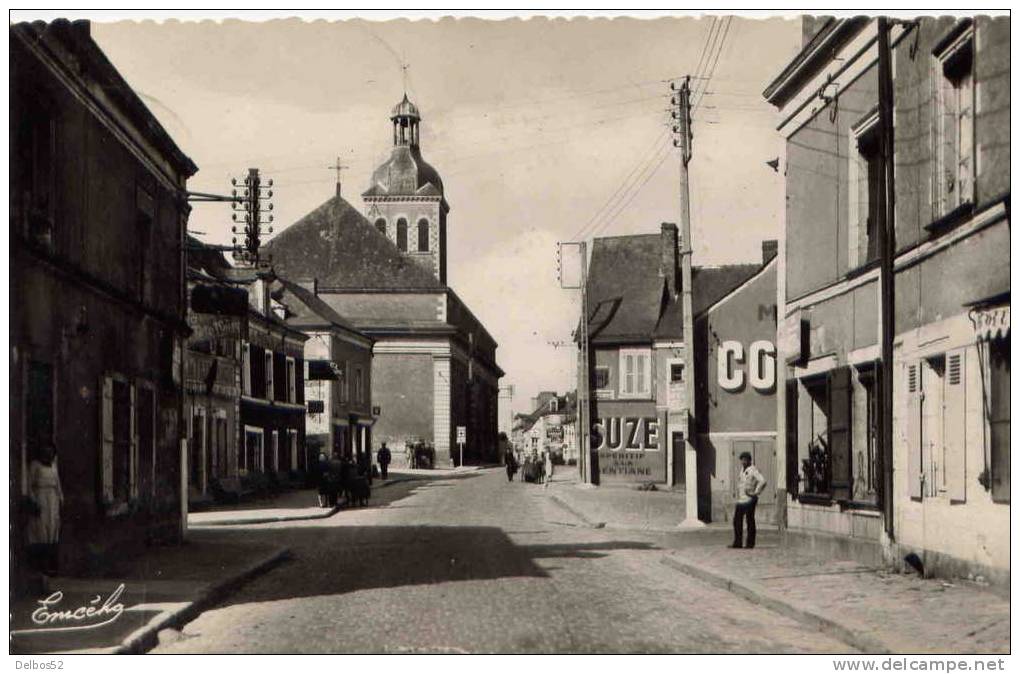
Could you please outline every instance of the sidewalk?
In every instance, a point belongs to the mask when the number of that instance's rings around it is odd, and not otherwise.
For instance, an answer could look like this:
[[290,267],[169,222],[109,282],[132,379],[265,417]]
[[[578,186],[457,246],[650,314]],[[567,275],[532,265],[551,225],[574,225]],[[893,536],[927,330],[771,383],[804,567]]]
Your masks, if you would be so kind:
[[[223,543],[210,536],[192,534],[184,545],[149,548],[139,555],[113,560],[100,578],[50,578],[42,593],[12,602],[10,609],[10,652],[17,654],[67,653],[141,653],[155,646],[160,630],[179,626],[216,602],[251,578],[265,572],[286,558],[287,548],[245,543]],[[97,617],[75,619],[63,615],[48,623],[45,614],[37,613],[41,608],[51,613],[74,611],[82,607],[101,607],[105,604],[109,608]],[[50,604],[44,607],[40,600],[49,600]]]
[[[272,497],[236,504],[222,505],[201,511],[188,513],[188,525],[197,527],[260,524],[265,523],[321,519],[330,517],[343,509],[343,507],[323,508],[318,506],[318,494],[316,489],[301,489],[284,492]],[[397,483],[420,479],[416,474],[437,473],[438,471],[412,471],[390,472],[387,480],[374,479],[372,486],[373,491]]]
[[686,546],[665,556],[663,563],[827,632],[862,651],[876,653],[1008,653],[1010,648],[1010,625],[1009,602],[970,581],[944,582],[862,566],[854,562],[813,557],[766,541],[753,550],[731,550],[722,546]]

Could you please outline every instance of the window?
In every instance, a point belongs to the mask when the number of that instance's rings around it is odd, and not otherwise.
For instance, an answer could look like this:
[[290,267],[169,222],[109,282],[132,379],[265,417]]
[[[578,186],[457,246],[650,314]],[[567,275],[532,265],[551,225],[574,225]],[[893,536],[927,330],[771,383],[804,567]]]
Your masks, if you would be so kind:
[[876,112],[870,114],[851,131],[850,175],[849,216],[849,234],[848,249],[850,270],[877,260],[879,252],[878,240],[879,234],[878,225],[881,215],[878,210],[879,193],[882,183],[883,164],[881,154],[878,116]]
[[152,497],[154,493],[155,467],[155,397],[154,390],[148,386],[139,386],[137,391],[136,424],[138,439],[138,464],[139,494],[143,497]]
[[54,440],[53,427],[54,419],[53,396],[53,368],[49,364],[30,360],[28,364],[25,404],[25,436],[28,452],[28,459],[31,460],[42,447]]
[[349,361],[343,361],[340,373],[339,390],[340,402],[344,404],[348,403],[350,399],[350,366]]
[[286,364],[287,398],[287,403],[295,403],[297,399],[296,370],[295,360],[291,357],[286,357]]
[[106,504],[125,504],[137,495],[137,447],[135,407],[136,389],[124,379],[108,376],[102,378],[102,450],[101,454],[102,498]]
[[804,395],[798,395],[800,407],[798,434],[798,454],[801,460],[799,494],[831,496],[831,456],[829,440],[829,412],[827,380],[824,376],[810,379],[802,380],[802,391]]
[[204,482],[203,475],[207,452],[206,439],[206,417],[204,408],[197,407],[193,409],[189,437],[190,441],[189,464],[189,485],[200,492],[204,492]]
[[684,380],[684,367],[683,363],[670,363],[670,383],[682,383]]
[[277,472],[280,470],[279,451],[279,433],[277,430],[273,430],[271,434],[271,472]]
[[355,370],[354,381],[354,402],[359,403],[364,402],[363,395],[363,372],[361,367],[357,367]]
[[605,366],[598,366],[594,368],[594,388],[597,390],[601,390],[608,389],[610,385],[610,374],[609,367]]
[[622,382],[621,397],[642,398],[650,398],[650,372],[651,366],[650,351],[646,349],[620,349],[620,367],[622,374]]
[[407,220],[401,217],[397,222],[397,246],[400,251],[406,252],[408,249],[408,227]]
[[879,403],[880,387],[878,383],[879,371],[874,363],[859,369],[858,386],[855,390],[861,393],[860,400],[855,397],[853,425],[854,429],[852,467],[853,474],[852,487],[852,499],[856,502],[878,504],[877,450],[879,441],[881,409]]
[[423,252],[429,252],[429,223],[427,219],[423,218],[418,221],[417,227],[418,235],[418,251]]
[[378,231],[385,236],[387,235],[387,224],[385,218],[378,218],[375,222],[375,226]]
[[245,444],[244,451],[242,455],[242,470],[246,472],[252,472],[261,470],[263,440],[263,431],[257,427],[251,426],[245,426]]
[[30,104],[24,124],[19,125],[20,136],[18,140],[21,161],[23,193],[18,195],[22,203],[24,233],[30,240],[48,247],[52,244],[55,208],[56,126],[56,118],[48,105],[37,102]]
[[1008,339],[1000,339],[990,345],[989,371],[990,387],[988,398],[988,413],[990,425],[991,455],[991,474],[992,496],[995,501],[1008,503],[1010,499],[1010,347]]
[[225,416],[219,415],[215,418],[214,428],[215,448],[215,458],[213,464],[213,477],[226,477],[229,473],[229,469],[228,460],[229,452],[227,436],[227,420]]
[[273,352],[268,350],[264,351],[264,362],[265,372],[264,376],[265,382],[265,393],[264,398],[268,400],[273,400],[275,397],[274,384],[274,373]]
[[934,54],[934,70],[932,81],[935,88],[934,143],[935,170],[933,202],[936,209],[936,217],[947,215],[959,207],[974,200],[974,98],[973,75],[973,27],[962,22],[962,32]]
[[966,498],[966,416],[965,385],[967,362],[965,350],[960,349],[935,355],[908,364],[906,369],[908,399],[905,424],[907,436],[908,460],[907,464],[909,493],[913,499],[941,497],[963,502]]
[[298,459],[298,434],[296,429],[287,429],[290,461],[289,465],[291,470],[299,470]]

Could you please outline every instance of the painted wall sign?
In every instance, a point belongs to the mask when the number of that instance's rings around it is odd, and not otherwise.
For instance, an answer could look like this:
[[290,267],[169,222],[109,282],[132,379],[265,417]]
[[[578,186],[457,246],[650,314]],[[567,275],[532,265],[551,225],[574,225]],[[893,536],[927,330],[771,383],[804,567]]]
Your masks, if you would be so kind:
[[598,450],[621,451],[659,451],[659,420],[655,417],[605,417],[597,420],[593,427],[593,435],[598,445]]
[[721,343],[718,349],[717,374],[719,387],[729,392],[740,392],[748,383],[755,389],[764,393],[770,392],[774,389],[776,380],[776,350],[774,344],[766,340],[753,341],[748,348],[746,354],[742,343],[734,340],[728,340]]

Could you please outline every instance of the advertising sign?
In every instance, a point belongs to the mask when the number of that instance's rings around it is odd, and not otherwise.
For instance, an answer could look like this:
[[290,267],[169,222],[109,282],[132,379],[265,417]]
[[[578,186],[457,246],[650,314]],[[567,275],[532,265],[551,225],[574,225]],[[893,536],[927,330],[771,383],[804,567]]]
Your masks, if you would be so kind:
[[592,427],[593,441],[598,450],[599,476],[601,482],[665,482],[666,456],[665,428],[653,412],[600,416]]

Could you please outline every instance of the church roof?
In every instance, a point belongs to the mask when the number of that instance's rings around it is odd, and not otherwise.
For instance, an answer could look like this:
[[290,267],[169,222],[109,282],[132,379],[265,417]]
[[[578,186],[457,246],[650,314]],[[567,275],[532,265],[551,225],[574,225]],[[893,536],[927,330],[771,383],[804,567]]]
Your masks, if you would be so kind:
[[317,278],[321,287],[352,289],[440,289],[446,288],[434,275],[402,254],[392,241],[382,234],[356,209],[337,194],[278,234],[263,246],[266,252],[271,253],[274,270],[281,276],[292,279]]
[[399,145],[393,147],[390,158],[374,171],[370,187],[362,195],[366,197],[377,196],[443,196],[443,183],[436,169],[423,160],[418,145]]
[[405,93],[402,100],[392,109],[391,115],[391,119],[395,119],[399,117],[412,117],[416,119],[421,119],[417,106],[410,101]]

